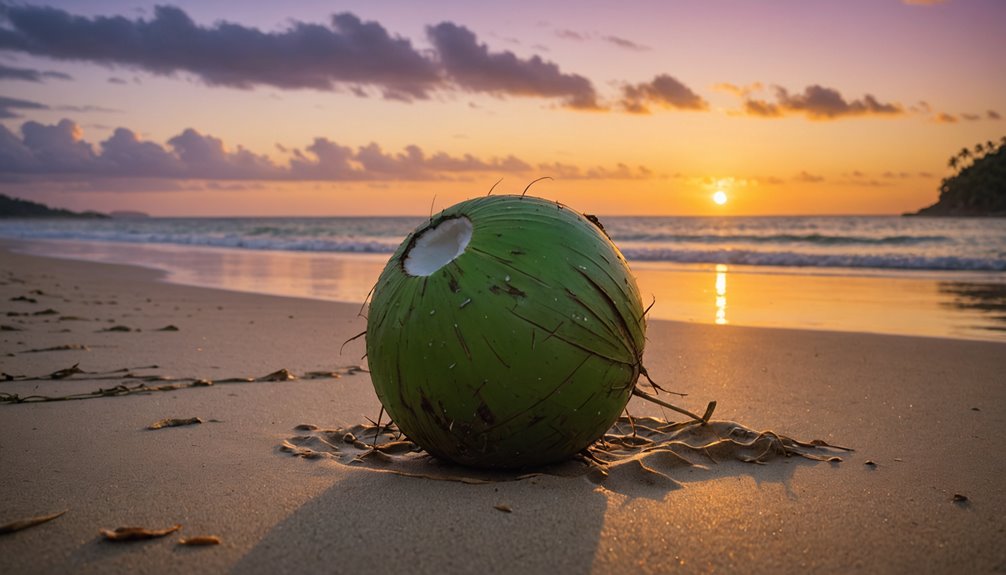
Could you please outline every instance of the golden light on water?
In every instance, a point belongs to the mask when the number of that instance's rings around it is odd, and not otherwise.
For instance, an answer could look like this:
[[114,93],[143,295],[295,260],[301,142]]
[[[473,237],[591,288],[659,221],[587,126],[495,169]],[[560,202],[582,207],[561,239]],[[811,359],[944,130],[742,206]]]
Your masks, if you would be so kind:
[[718,205],[724,205],[728,201],[728,197],[726,193],[722,190],[718,190],[713,194],[712,198],[714,202]]
[[716,267],[716,319],[713,321],[719,326],[730,323],[726,319],[726,265],[717,262]]

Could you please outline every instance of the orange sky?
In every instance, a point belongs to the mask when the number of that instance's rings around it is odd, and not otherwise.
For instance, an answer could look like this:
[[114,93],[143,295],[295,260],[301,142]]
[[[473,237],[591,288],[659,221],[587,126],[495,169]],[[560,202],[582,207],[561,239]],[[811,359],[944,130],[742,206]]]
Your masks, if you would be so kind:
[[[420,214],[487,191],[500,178],[499,193],[519,193],[538,176],[532,192],[598,214],[895,214],[933,203],[951,153],[1006,134],[1006,77],[998,72],[998,56],[1006,52],[1006,4],[993,0],[904,1],[892,0],[752,3],[746,0],[694,2],[567,2],[473,6],[460,1],[421,6],[408,2],[211,3],[181,2],[162,9],[109,0],[18,5],[0,19],[0,117],[0,192],[76,209],[137,209],[156,215],[293,215]],[[730,198],[722,207],[710,199],[720,189]]]

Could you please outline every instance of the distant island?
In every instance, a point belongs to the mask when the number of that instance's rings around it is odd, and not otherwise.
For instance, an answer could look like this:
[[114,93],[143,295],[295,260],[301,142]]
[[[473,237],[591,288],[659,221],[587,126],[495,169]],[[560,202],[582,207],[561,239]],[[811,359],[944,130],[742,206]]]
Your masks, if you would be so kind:
[[956,172],[953,176],[943,179],[940,186],[940,196],[938,202],[906,216],[976,217],[981,216],[1006,217],[1006,137],[1003,137],[998,145],[991,141],[976,144],[973,149],[964,148],[949,159],[948,166]]
[[57,208],[51,208],[43,204],[11,197],[0,194],[0,218],[75,218],[102,219],[110,217],[104,214],[92,211],[78,212]]

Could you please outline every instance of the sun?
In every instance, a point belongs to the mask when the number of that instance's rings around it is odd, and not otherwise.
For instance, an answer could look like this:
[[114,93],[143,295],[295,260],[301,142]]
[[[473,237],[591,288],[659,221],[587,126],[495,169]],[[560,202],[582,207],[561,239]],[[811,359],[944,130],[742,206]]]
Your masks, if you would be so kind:
[[723,205],[729,200],[727,195],[724,191],[720,190],[714,193],[712,197],[713,201],[718,205]]

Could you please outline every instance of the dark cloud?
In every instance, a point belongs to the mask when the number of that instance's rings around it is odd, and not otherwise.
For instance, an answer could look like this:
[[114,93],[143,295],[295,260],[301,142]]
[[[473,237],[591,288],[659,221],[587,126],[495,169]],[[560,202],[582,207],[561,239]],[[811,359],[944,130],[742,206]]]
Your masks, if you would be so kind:
[[1000,120],[1001,116],[997,111],[989,109],[986,113],[986,115],[987,119],[992,120]]
[[544,60],[537,56],[526,59],[519,58],[510,51],[490,52],[486,45],[478,43],[475,34],[466,28],[449,22],[444,22],[427,28],[427,33],[437,52],[439,61],[450,80],[464,89],[500,95],[560,98],[566,106],[578,109],[598,109],[597,95],[591,82],[583,76],[563,73],[556,64]]
[[744,112],[750,115],[765,117],[778,117],[786,115],[801,114],[816,120],[830,120],[839,118],[871,115],[878,116],[891,116],[904,114],[904,109],[900,104],[881,102],[869,93],[860,99],[847,100],[835,89],[818,85],[809,85],[800,93],[792,94],[783,87],[775,86],[775,101],[771,101],[747,97],[744,102]]
[[244,88],[262,85],[290,88],[332,89],[337,83],[355,83],[379,86],[388,96],[406,99],[422,97],[441,80],[435,63],[416,50],[407,39],[391,36],[379,23],[362,21],[350,13],[335,14],[329,26],[296,22],[279,32],[265,32],[233,23],[219,22],[211,26],[200,26],[178,7],[156,6],[153,18],[132,20],[121,16],[80,17],[56,8],[28,6],[1,6],[0,11],[0,48],[63,60],[80,60],[105,64],[130,65],[161,76],[184,72],[196,75],[208,84]]
[[708,110],[708,103],[701,97],[678,80],[666,74],[656,75],[650,82],[623,86],[620,104],[625,110],[631,113],[644,114],[650,113],[649,105],[688,110]]
[[456,156],[440,152],[429,154],[417,146],[408,146],[399,152],[384,151],[376,142],[355,149],[324,138],[317,138],[303,150],[284,147],[282,151],[289,156],[289,162],[283,164],[240,147],[228,148],[221,139],[188,128],[165,145],[144,140],[127,128],[117,128],[110,137],[95,146],[85,141],[80,127],[69,119],[53,125],[25,122],[19,136],[0,124],[0,173],[5,181],[40,182],[59,180],[67,185],[126,178],[148,181],[158,180],[257,181],[364,181],[379,182],[454,179],[464,174],[481,173],[543,174],[570,179],[643,179],[655,177],[646,167],[617,164],[613,167],[582,168],[560,163],[534,166],[514,156],[479,158],[469,154]]
[[[569,108],[598,109],[596,90],[586,77],[561,71],[558,66],[539,57],[521,58],[509,51],[491,52],[470,30],[447,21],[428,28],[427,33],[437,52],[433,55],[417,50],[408,39],[390,34],[380,23],[363,21],[351,13],[335,14],[327,25],[293,21],[283,30],[268,32],[230,22],[217,22],[206,27],[195,22],[179,7],[157,6],[151,18],[132,19],[122,16],[81,17],[53,7],[0,5],[0,50],[11,50],[55,59],[82,61],[138,68],[157,75],[192,74],[207,84],[246,89],[261,85],[289,89],[347,90],[361,97],[369,93],[364,87],[375,88],[384,98],[406,101],[427,97],[434,90],[451,88],[501,95],[558,98]],[[122,83],[118,77],[108,81]]]
[[0,63],[0,80],[19,80],[40,83],[48,79],[72,80],[71,76],[62,72],[50,71],[45,71],[25,68],[9,67]]
[[7,119],[20,117],[20,114],[15,110],[45,110],[50,108],[43,104],[31,101],[0,96],[0,119]]
[[125,85],[129,82],[121,78],[117,77],[108,77],[107,82],[111,84],[121,85]]

